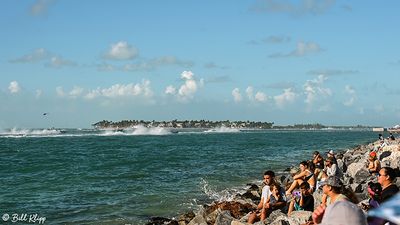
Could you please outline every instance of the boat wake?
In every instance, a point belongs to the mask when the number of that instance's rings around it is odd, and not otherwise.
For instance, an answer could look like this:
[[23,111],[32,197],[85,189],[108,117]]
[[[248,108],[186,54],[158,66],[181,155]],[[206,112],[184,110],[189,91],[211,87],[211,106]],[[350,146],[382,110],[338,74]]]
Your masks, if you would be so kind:
[[231,128],[223,126],[220,127],[211,129],[204,131],[206,133],[233,133],[240,132],[240,130],[236,128]]

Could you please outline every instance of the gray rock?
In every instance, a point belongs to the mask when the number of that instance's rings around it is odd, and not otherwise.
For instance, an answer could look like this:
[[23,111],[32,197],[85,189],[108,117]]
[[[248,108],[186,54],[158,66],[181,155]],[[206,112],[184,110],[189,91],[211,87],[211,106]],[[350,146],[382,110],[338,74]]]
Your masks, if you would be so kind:
[[303,224],[310,220],[312,216],[312,212],[310,211],[293,211],[289,217],[289,221],[290,225],[296,225]]
[[190,221],[188,225],[207,225],[206,217],[204,208],[200,208],[200,209],[197,213],[195,217]]
[[337,159],[337,164],[340,170],[344,173],[347,171],[347,167],[343,161],[342,159]]
[[347,172],[350,176],[354,178],[354,182],[357,183],[361,183],[365,182],[370,175],[367,169],[364,164],[365,163],[356,162],[354,163],[353,163],[348,166],[348,170]]
[[214,224],[217,225],[230,225],[231,223],[234,219],[230,214],[230,212],[228,211],[223,211],[219,213],[216,219]]
[[355,184],[351,184],[350,186],[353,192],[357,193],[361,193],[363,192],[363,188],[362,184],[354,183]]
[[239,221],[235,220],[234,219],[231,223],[231,225],[245,225],[248,223],[243,223]]

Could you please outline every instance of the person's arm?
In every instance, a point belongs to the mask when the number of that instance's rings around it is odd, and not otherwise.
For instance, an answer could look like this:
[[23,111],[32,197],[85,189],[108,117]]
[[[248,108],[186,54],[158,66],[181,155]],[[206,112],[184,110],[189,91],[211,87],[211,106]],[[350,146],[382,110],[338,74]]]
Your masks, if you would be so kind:
[[380,161],[379,160],[375,160],[374,163],[374,168],[375,166],[374,170],[377,172],[379,172],[378,169],[379,171],[380,165]]
[[267,199],[266,203],[263,205],[263,209],[264,208],[268,209],[270,206],[270,199],[272,195],[270,195]]
[[326,209],[326,205],[325,204],[321,204],[320,206],[315,209],[312,215],[312,217],[314,224],[320,224],[322,220],[322,218],[324,214]]
[[293,177],[294,180],[304,177],[306,175],[306,171],[304,171],[294,176]]
[[272,204],[272,208],[274,209],[284,207],[286,205],[286,201],[284,200],[282,196],[281,196],[276,203]]

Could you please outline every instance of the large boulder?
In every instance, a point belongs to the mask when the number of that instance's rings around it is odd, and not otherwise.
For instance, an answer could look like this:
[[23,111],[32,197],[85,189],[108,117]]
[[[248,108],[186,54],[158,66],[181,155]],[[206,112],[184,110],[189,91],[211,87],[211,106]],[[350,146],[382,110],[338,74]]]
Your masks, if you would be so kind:
[[312,216],[312,212],[310,211],[295,211],[290,214],[288,222],[289,220],[290,225],[298,225],[303,224],[310,220]]
[[347,171],[347,167],[343,160],[341,159],[337,159],[337,164],[339,169],[344,173]]
[[365,165],[365,163],[357,162],[353,163],[348,166],[347,172],[350,176],[354,178],[354,182],[357,183],[362,183],[366,181],[370,176],[370,175]]
[[208,225],[207,222],[206,217],[206,213],[204,209],[205,208],[200,208],[199,212],[196,215],[189,223],[188,225]]
[[219,213],[218,214],[216,219],[214,225],[231,225],[231,223],[235,218],[232,217],[230,213],[231,212],[224,210],[226,211],[222,211]]
[[400,150],[399,152],[397,146],[387,146],[392,148],[388,148],[386,149],[390,151],[383,151],[380,155],[381,161],[382,166],[388,166],[394,168],[399,168],[400,166]]
[[234,219],[231,223],[231,225],[247,225],[247,223],[243,223],[239,221],[235,220]]
[[179,216],[178,219],[178,224],[181,225],[185,225],[187,224],[196,216],[193,211],[189,211],[191,212],[188,212]]
[[219,209],[223,211],[225,210],[229,211],[232,216],[237,219],[241,218],[241,217],[249,212],[254,209],[254,205],[253,205],[249,203],[244,203],[237,201],[223,201],[225,202],[220,202],[214,203],[206,208],[206,214],[209,214],[213,212],[217,209]]

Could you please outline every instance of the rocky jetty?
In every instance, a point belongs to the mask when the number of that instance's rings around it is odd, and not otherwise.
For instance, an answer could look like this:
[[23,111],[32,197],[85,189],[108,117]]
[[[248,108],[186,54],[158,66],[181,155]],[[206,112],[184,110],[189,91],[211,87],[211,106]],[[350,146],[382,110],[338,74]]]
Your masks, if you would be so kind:
[[[245,193],[237,194],[232,201],[215,202],[203,206],[196,212],[190,212],[173,219],[156,217],[149,220],[148,225],[209,225],[246,225],[251,210],[255,209],[261,197],[261,183],[259,184],[248,184],[249,187]],[[360,200],[359,205],[368,202],[368,198],[367,185],[369,181],[377,182],[377,178],[370,175],[367,169],[367,165],[369,153],[380,145],[378,141],[367,145],[361,145],[341,153],[337,154],[338,165],[343,172],[343,182],[346,187],[351,188]],[[283,213],[279,210],[274,210],[266,220],[255,223],[257,225],[269,224],[276,225],[299,225],[311,220],[312,212],[302,211],[295,211],[289,216]],[[387,145],[380,150],[378,154],[382,167],[387,166],[395,168],[399,171],[400,163],[400,141],[387,141]],[[292,181],[290,174],[277,176],[277,180],[284,186]],[[315,207],[321,204],[322,190],[314,191]],[[396,185],[400,186],[399,178]]]

